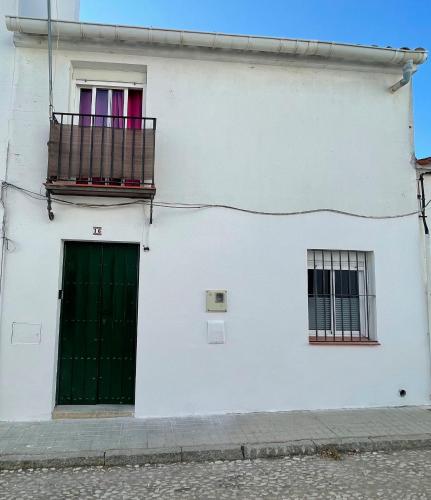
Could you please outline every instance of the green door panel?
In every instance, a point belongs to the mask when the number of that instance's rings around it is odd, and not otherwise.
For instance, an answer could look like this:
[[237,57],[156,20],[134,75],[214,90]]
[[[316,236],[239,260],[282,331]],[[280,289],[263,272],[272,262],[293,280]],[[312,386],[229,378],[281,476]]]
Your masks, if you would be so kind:
[[133,403],[135,387],[136,343],[138,279],[139,245],[129,244],[66,242],[64,253],[63,292],[60,327],[59,370],[57,404],[106,404]]
[[138,279],[136,268],[138,257],[139,247],[131,245],[122,248],[115,245],[104,246],[104,271],[102,277],[102,304],[101,321],[103,326],[101,330],[100,359],[100,374],[99,397],[100,402],[106,403],[109,401],[133,403],[135,383],[135,372],[136,336],[129,333],[136,332],[136,321],[137,317],[136,302]]

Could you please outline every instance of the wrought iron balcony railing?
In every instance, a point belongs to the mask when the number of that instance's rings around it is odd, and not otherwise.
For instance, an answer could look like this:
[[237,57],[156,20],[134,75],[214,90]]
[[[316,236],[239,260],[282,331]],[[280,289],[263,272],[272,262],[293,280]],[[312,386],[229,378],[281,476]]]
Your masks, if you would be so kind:
[[97,115],[66,113],[54,113],[51,121],[48,148],[48,169],[46,185],[48,193],[59,194],[134,197],[153,199],[156,190],[154,182],[154,165],[156,118],[138,118],[129,116],[121,117],[109,115]]

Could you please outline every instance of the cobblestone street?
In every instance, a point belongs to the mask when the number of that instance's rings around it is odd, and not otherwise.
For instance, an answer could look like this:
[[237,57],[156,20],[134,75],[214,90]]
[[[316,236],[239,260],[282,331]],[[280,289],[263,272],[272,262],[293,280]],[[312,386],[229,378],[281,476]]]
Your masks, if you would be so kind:
[[369,453],[341,456],[339,461],[333,458],[316,456],[265,460],[182,464],[151,466],[100,467],[6,471],[0,472],[0,499],[36,499],[87,498],[146,499],[150,498],[207,499],[237,498],[246,499],[271,498],[359,498],[412,499],[431,498],[431,449],[388,453]]

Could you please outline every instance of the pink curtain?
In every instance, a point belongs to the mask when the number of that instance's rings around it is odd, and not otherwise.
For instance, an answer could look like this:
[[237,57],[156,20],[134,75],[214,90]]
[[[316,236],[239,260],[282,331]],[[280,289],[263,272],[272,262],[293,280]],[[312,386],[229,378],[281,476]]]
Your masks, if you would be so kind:
[[[91,115],[92,93],[92,89],[81,89],[80,94],[80,99],[79,114],[86,114]],[[91,126],[91,116],[84,116],[80,118],[79,124],[82,126]]]
[[[111,114],[116,117],[122,117],[124,113],[124,90],[112,90],[112,107]],[[112,122],[112,126],[116,128],[124,128],[124,122],[123,118],[113,118]]]
[[127,115],[133,117],[140,118],[138,119],[128,119],[127,128],[134,129],[141,129],[142,105],[142,89],[130,89],[128,93],[128,106]]

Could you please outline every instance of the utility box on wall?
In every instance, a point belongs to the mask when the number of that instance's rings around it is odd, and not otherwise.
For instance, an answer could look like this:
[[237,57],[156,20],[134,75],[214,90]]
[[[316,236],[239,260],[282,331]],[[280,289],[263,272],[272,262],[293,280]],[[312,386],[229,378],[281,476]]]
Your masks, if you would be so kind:
[[16,345],[23,345],[28,344],[28,345],[41,343],[41,324],[34,324],[19,322],[13,322],[12,325],[11,344]]
[[206,312],[227,312],[227,290],[206,290]]
[[225,344],[226,339],[225,338],[225,324],[224,320],[208,320],[207,323],[207,340],[208,344]]

